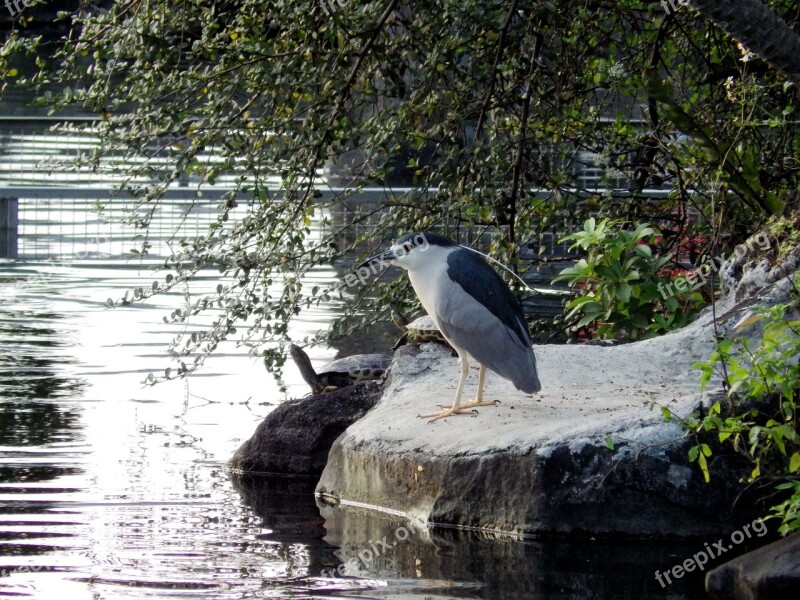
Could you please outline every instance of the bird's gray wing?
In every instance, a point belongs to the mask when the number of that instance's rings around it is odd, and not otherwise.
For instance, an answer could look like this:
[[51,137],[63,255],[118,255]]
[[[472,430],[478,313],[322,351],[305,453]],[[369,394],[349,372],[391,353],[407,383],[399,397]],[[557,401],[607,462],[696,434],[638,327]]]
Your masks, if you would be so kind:
[[[442,333],[455,348],[465,350],[476,360],[503,377],[512,381],[517,388],[532,393],[540,389],[535,359],[531,346],[523,342],[518,334],[458,285],[454,287],[453,292],[436,307],[436,319]],[[516,324],[527,332],[527,325],[523,322]]]
[[460,248],[447,255],[447,277],[465,291],[474,301],[483,306],[502,323],[517,335],[522,344],[528,346],[532,343],[527,325],[520,304],[500,275],[488,264],[483,256],[466,248]]

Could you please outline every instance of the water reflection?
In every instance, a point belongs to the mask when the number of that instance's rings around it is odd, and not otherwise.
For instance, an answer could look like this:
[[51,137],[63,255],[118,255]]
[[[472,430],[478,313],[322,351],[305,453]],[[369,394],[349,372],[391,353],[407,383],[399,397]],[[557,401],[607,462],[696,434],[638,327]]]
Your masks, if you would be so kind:
[[[197,598],[201,600],[259,598],[639,598],[651,595],[653,570],[674,564],[688,552],[678,548],[506,540],[444,530],[420,531],[363,565],[348,578],[329,575],[347,557],[356,556],[386,536],[391,539],[405,522],[316,504],[312,480],[239,478],[232,482],[222,466],[283,396],[258,360],[231,344],[212,357],[199,377],[147,387],[140,385],[146,373],[165,367],[164,349],[178,329],[164,326],[160,318],[183,300],[181,293],[152,299],[146,304],[107,311],[104,300],[148,280],[152,274],[116,265],[88,269],[60,266],[4,265],[0,273],[0,594],[41,598]],[[309,312],[292,324],[291,336],[297,340],[326,326],[339,306],[332,303]],[[298,374],[287,367],[289,395],[302,396],[308,391]],[[333,269],[311,272],[310,284],[327,285],[337,276]],[[192,294],[217,286],[215,273],[200,276]],[[692,598],[686,579],[669,590],[673,598]],[[333,351],[314,347],[311,359],[321,362],[333,357]],[[390,330],[378,337],[377,344],[388,348],[396,334]],[[33,268],[44,275],[31,280],[26,277]]]
[[[412,599],[467,597],[497,599],[640,599],[658,595],[661,590],[653,577],[654,570],[674,563],[677,557],[689,556],[696,548],[690,544],[546,540],[521,540],[507,536],[439,528],[428,531],[400,519],[356,509],[321,505],[327,531],[326,541],[342,549],[340,556],[360,578],[385,580],[390,584],[385,592],[374,590],[369,597],[388,597],[399,584],[403,591],[403,598]],[[681,580],[668,590],[671,598],[696,599],[704,598],[701,576]]]
[[[86,383],[65,370],[76,361],[70,351],[69,336],[61,315],[50,310],[46,302],[34,302],[23,306],[13,302],[13,293],[0,296],[0,381],[0,446],[3,452],[0,467],[0,565],[6,572],[30,570],[41,556],[69,545],[74,532],[60,528],[57,518],[43,519],[57,505],[53,497],[66,496],[80,490],[68,484],[82,476],[83,467],[71,457],[73,447],[81,442],[81,408],[66,399],[80,393]],[[19,284],[19,278],[7,277],[3,283],[11,286]]]
[[64,365],[73,364],[75,360],[66,349],[70,344],[65,340],[63,323],[60,327],[57,323],[64,316],[42,309],[10,305],[8,299],[0,298],[0,345],[7,350],[0,355],[0,398],[31,399],[47,399],[72,396],[80,392],[84,384],[78,379],[64,374]]
[[[234,484],[244,503],[251,507],[265,529],[258,539],[280,544],[282,555],[289,561],[298,559],[297,548],[303,547],[302,567],[309,577],[295,581],[295,591],[351,598],[402,598],[406,600],[426,600],[434,598],[541,599],[636,599],[654,597],[662,592],[651,574],[696,550],[696,545],[632,542],[536,540],[442,528],[430,529],[400,518],[351,507],[344,508],[314,501],[312,479],[233,474]],[[676,582],[668,591],[669,597],[677,599],[704,599],[701,575]]]
[[301,545],[305,548],[307,559],[305,566],[309,573],[317,573],[335,560],[333,552],[336,548],[323,541],[326,532],[325,521],[318,509],[314,495],[315,480],[311,478],[273,476],[231,473],[234,488],[240,493],[243,503],[251,508],[256,516],[260,518],[264,530],[256,539],[280,544],[287,553],[292,546]]
[[43,446],[58,443],[65,443],[77,439],[78,435],[76,431],[79,427],[79,410],[74,407],[66,407],[46,402],[35,402],[25,403],[0,401],[0,440],[4,446]]
[[[308,576],[311,548],[333,549],[325,544],[318,510],[314,516],[317,528],[291,541],[275,537],[288,534],[283,517],[266,526],[240,498],[221,468],[234,450],[283,396],[258,359],[231,343],[209,361],[200,376],[151,387],[140,385],[147,372],[162,370],[168,362],[164,351],[178,328],[165,326],[160,319],[183,300],[183,291],[123,309],[106,310],[104,301],[148,280],[152,274],[119,264],[95,265],[89,268],[51,264],[6,264],[0,266],[0,524],[0,593],[44,598],[195,597],[209,598],[286,597],[318,585]],[[298,340],[326,326],[337,306],[333,303],[308,312],[292,326],[291,334]],[[276,508],[296,506],[298,494],[276,488],[267,501]],[[218,273],[202,273],[191,292],[199,294],[216,287]],[[286,384],[292,395],[304,395],[307,390],[299,375],[287,370]],[[310,273],[310,284],[329,284],[336,274],[331,268]],[[333,358],[335,352],[319,347],[311,351],[317,361]]]

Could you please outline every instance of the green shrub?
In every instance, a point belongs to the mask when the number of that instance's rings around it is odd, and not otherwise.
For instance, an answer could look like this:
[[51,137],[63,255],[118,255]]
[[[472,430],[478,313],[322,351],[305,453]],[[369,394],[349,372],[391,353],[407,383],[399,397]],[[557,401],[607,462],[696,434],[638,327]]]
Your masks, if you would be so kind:
[[702,297],[697,291],[699,282],[685,293],[674,294],[670,287],[669,265],[673,256],[658,256],[653,249],[660,234],[647,223],[639,224],[634,231],[623,230],[621,220],[604,219],[597,224],[593,217],[584,222],[584,230],[565,237],[562,241],[573,241],[571,249],[580,248],[588,254],[571,267],[562,270],[553,282],[566,281],[572,289],[581,289],[582,294],[567,305],[565,319],[571,328],[589,327],[595,329],[595,336],[604,339],[608,338],[637,339],[651,337],[683,326],[689,322],[703,303]]
[[[712,454],[707,435],[714,435],[721,444],[726,445],[747,459],[752,465],[749,482],[772,483],[783,501],[771,508],[771,517],[781,519],[779,531],[784,535],[800,529],[800,441],[797,402],[800,391],[800,321],[795,317],[800,298],[797,287],[798,273],[794,275],[794,297],[790,302],[756,310],[752,320],[761,320],[764,330],[756,344],[743,337],[721,341],[708,360],[693,365],[701,374],[701,386],[704,390],[716,374],[722,378],[727,401],[715,403],[705,416],[696,412],[681,420],[683,427],[696,440],[689,452],[690,462],[697,462],[709,482],[708,461]],[[661,408],[667,419],[675,416],[669,409]]]

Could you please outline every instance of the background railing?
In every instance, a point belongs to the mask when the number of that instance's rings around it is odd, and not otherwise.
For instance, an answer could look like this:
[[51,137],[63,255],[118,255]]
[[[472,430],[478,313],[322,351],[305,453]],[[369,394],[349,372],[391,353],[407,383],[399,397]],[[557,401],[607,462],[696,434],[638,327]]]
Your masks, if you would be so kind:
[[[202,195],[197,194],[197,176],[183,178],[156,203],[141,208],[141,212],[153,210],[151,225],[146,232],[125,224],[125,216],[136,206],[134,197],[114,190],[125,170],[137,166],[136,160],[121,155],[108,157],[102,165],[67,168],[63,164],[90,153],[99,142],[90,117],[0,117],[0,198],[6,198],[6,214],[10,215],[11,199],[15,200],[18,220],[16,258],[23,260],[41,260],[51,258],[89,259],[127,259],[137,256],[131,251],[146,238],[150,259],[164,258],[182,237],[191,238],[205,233],[218,214],[220,202],[233,182],[221,177],[215,186],[203,186]],[[339,239],[341,247],[374,225],[376,218],[358,218],[375,210],[376,203],[391,203],[391,198],[408,192],[409,188],[369,188],[351,196],[344,202],[331,203],[332,197],[343,192],[340,188],[323,188],[315,223],[323,233],[328,227],[346,232]],[[524,261],[534,264],[560,263],[570,258],[567,248],[558,242],[563,233],[580,225],[565,220],[538,234],[522,248]],[[580,189],[566,192],[583,195],[604,193],[614,186],[624,187],[624,182],[611,179],[607,170],[595,164],[594,154],[581,152],[575,154],[570,168]],[[492,236],[496,231],[476,228],[465,232],[462,242],[471,241],[478,235]],[[667,190],[648,190],[647,195],[658,198]],[[241,197],[239,211],[245,211],[250,198]],[[153,181],[135,179],[129,183],[147,184]],[[538,195],[548,198],[549,190],[538,190]],[[15,257],[7,247],[5,257]],[[273,189],[280,189],[277,178]],[[0,258],[5,253],[0,243]]]
[[[23,260],[68,259],[127,259],[137,255],[132,251],[144,241],[151,245],[149,255],[153,259],[161,259],[171,253],[171,245],[176,245],[181,238],[191,239],[207,231],[216,218],[221,200],[228,190],[222,189],[206,189],[199,198],[195,189],[177,187],[167,190],[163,198],[156,202],[137,209],[136,198],[109,187],[72,186],[68,187],[8,186],[0,188],[0,198],[6,200],[1,205],[10,206],[9,199],[15,200],[14,207],[17,211],[17,256],[6,256]],[[131,212],[152,213],[147,231],[138,231],[125,219]]]

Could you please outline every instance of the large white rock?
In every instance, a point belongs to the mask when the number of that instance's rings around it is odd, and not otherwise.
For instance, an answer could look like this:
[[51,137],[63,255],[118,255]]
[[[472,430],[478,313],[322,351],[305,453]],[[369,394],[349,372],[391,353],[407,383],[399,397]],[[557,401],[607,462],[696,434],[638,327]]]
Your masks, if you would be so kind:
[[[727,333],[750,305],[758,302],[751,286],[744,300],[730,284],[728,298],[688,327],[656,339],[609,347],[586,345],[548,345],[535,348],[543,390],[537,397],[519,393],[509,382],[489,373],[485,399],[501,401],[499,406],[481,408],[476,414],[447,418],[431,424],[417,417],[452,401],[458,373],[457,359],[436,344],[402,348],[396,355],[384,393],[375,407],[336,439],[316,492],[337,501],[367,505],[435,523],[525,533],[680,537],[713,535],[751,520],[758,510],[743,491],[735,471],[748,468],[737,456],[719,454],[711,464],[712,484],[706,484],[696,466],[687,464],[688,443],[677,423],[666,423],[658,406],[665,406],[682,416],[709,400],[699,393],[698,374],[690,366],[710,356],[717,335]],[[773,302],[786,299],[787,279],[762,277],[762,301]],[[472,371],[464,398],[474,393],[478,372]],[[749,273],[740,257],[736,273]],[[768,271],[768,261],[756,260],[752,263]],[[605,444],[609,435],[616,448],[613,452]],[[747,286],[757,279],[750,271]]]

